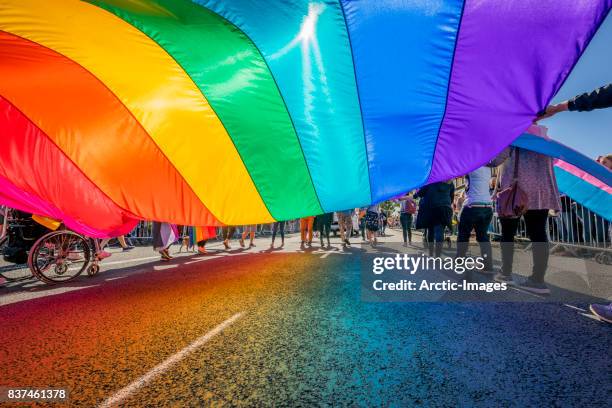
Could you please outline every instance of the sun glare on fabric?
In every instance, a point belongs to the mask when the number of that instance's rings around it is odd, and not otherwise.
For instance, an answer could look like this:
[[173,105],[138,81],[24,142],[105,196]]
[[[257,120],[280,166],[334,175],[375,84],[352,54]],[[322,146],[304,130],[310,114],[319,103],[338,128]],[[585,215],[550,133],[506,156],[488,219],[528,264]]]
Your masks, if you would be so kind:
[[[301,50],[303,67],[302,72],[302,78],[304,85],[304,95],[305,113],[307,121],[312,121],[312,112],[314,109],[314,95],[316,91],[312,78],[313,74],[311,55],[314,57],[314,62],[319,73],[322,86],[321,90],[326,97],[328,105],[331,105],[331,101],[321,53],[317,36],[317,25],[320,16],[326,8],[325,4],[319,3],[309,3],[308,12],[301,25],[300,30],[294,38],[285,46],[280,50],[272,55],[273,59],[279,58],[283,56],[299,45]],[[318,134],[318,129],[313,126],[313,130]]]

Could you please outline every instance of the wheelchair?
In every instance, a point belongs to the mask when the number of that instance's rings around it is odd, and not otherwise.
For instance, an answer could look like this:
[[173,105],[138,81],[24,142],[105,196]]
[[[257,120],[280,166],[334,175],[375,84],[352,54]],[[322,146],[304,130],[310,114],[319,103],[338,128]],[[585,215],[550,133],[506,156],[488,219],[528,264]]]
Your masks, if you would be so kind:
[[[96,255],[99,251],[98,240],[91,239],[66,229],[61,225],[56,230],[52,230],[36,222],[30,214],[21,211],[5,208],[4,213],[3,227],[0,242],[4,261],[16,264],[27,264],[32,275],[43,282],[50,284],[64,283],[73,280],[86,270],[89,276],[95,275],[100,271],[99,260]],[[17,281],[31,276],[21,276]],[[7,275],[3,274],[6,279],[11,280]]]

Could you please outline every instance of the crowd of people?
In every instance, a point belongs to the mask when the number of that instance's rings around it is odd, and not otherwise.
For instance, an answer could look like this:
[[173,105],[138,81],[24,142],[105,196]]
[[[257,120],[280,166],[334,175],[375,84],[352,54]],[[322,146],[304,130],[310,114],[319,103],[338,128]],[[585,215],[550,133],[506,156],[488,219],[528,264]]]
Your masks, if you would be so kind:
[[[387,226],[400,223],[404,247],[412,244],[413,221],[416,229],[422,230],[429,255],[439,257],[442,253],[446,231],[457,231],[457,257],[466,256],[470,238],[473,231],[485,262],[484,272],[492,274],[495,281],[515,284],[530,292],[545,294],[551,292],[544,281],[550,253],[549,245],[548,218],[552,215],[562,215],[557,225],[561,235],[578,235],[576,231],[564,221],[563,215],[575,215],[575,208],[558,192],[552,158],[526,149],[509,146],[484,166],[474,170],[465,176],[465,191],[460,195],[456,194],[454,180],[431,183],[417,190],[391,200],[396,210],[383,210],[380,202],[363,208],[354,208],[299,219],[300,248],[312,247],[315,236],[319,239],[321,248],[331,248],[330,235],[335,217],[337,221],[342,246],[349,248],[354,231],[360,234],[363,242],[376,246],[380,235],[384,236]],[[152,228],[153,246],[164,262],[173,259],[168,249],[173,242],[181,241],[181,248],[197,245],[199,253],[206,253],[207,240],[218,236],[215,227],[184,227],[180,230],[171,224],[154,222]],[[588,111],[612,106],[612,84],[556,105],[551,105],[539,116],[538,121],[565,111]],[[531,242],[532,262],[531,275],[524,281],[515,283],[513,277],[514,242],[521,217],[524,221],[526,234]],[[489,234],[494,212],[498,215],[501,227],[501,268],[495,272]],[[244,225],[237,237],[241,248],[254,248],[257,225]],[[277,221],[271,227],[270,248],[274,249],[279,235],[281,249],[285,244],[286,221]],[[223,226],[220,231],[220,237],[226,250],[231,250],[230,242],[237,230],[237,226]],[[592,311],[607,321],[612,321],[612,305],[592,305]],[[598,158],[599,163],[612,171],[612,153]],[[534,123],[528,132],[547,138],[545,128]],[[99,243],[98,259],[102,259],[111,255],[103,249],[110,241],[104,240]],[[127,252],[134,247],[118,236],[119,245]],[[610,225],[604,219],[600,225],[607,225],[605,234],[610,234]]]
[[[465,176],[466,186],[464,193],[456,198],[454,180],[432,183],[393,200],[399,204],[399,218],[404,246],[412,243],[412,224],[416,213],[416,229],[423,230],[429,256],[441,256],[445,230],[457,231],[457,247],[456,256],[462,257],[466,255],[469,241],[474,230],[485,264],[484,272],[492,274],[495,281],[516,284],[525,290],[539,294],[548,294],[550,290],[544,281],[550,253],[548,225],[548,216],[562,214],[571,210],[565,206],[558,190],[551,157],[525,149],[511,146],[505,149],[486,165],[471,172]],[[337,212],[336,216],[339,224],[342,246],[350,246],[353,217],[357,217],[362,240],[373,246],[377,245],[379,236],[393,219],[393,215],[381,210],[381,205],[377,203],[365,208],[349,209]],[[612,84],[556,105],[551,105],[539,116],[538,121],[564,111],[588,111],[612,106]],[[512,274],[516,234],[522,217],[527,234],[531,242],[532,268],[530,276],[525,281],[515,282]],[[300,219],[301,248],[312,246],[314,232],[318,232],[321,248],[330,247],[330,232],[334,214],[326,213]],[[498,214],[501,227],[501,268],[496,272],[493,268],[493,257],[489,234],[494,212]],[[592,311],[606,319],[612,319],[612,305],[592,305]],[[284,244],[284,222],[278,222],[273,225],[272,248],[278,231],[281,235],[281,248]],[[250,236],[249,247],[253,246],[253,226],[245,226],[239,243],[243,246],[246,237]],[[598,158],[599,163],[612,171],[612,153]],[[528,132],[546,138],[546,128],[534,124]],[[229,240],[233,234],[232,227],[224,227],[223,239],[225,247],[229,249]],[[491,168],[498,168],[497,173],[493,178]],[[567,228],[561,223],[561,228],[567,235]]]

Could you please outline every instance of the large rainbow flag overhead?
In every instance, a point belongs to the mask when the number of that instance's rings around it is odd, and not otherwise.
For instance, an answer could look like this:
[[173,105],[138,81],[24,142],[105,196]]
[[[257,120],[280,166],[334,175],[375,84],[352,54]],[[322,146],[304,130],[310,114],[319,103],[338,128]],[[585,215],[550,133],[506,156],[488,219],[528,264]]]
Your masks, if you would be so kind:
[[139,218],[193,225],[247,224],[273,221],[356,207],[386,199],[420,185],[461,175],[483,164],[519,136],[555,94],[612,6],[612,0],[371,0],[367,1],[235,0],[0,0],[0,203],[64,220],[70,228],[95,236],[115,235],[130,229]]

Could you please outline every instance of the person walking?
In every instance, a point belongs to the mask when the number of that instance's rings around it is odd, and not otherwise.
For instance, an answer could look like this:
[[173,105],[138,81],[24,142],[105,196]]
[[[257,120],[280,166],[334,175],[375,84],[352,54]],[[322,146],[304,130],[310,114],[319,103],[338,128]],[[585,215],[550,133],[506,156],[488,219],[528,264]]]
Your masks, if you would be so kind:
[[154,250],[160,253],[161,257],[161,261],[168,261],[174,258],[169,253],[169,247],[175,242],[179,235],[175,225],[163,222],[154,222],[152,224],[152,230],[153,246]]
[[312,245],[313,233],[313,226],[315,218],[313,215],[308,217],[304,217],[300,219],[300,226],[301,244],[301,248],[304,248],[306,244],[310,247]]
[[[568,111],[576,111],[581,112],[612,107],[612,83],[594,90],[577,96],[567,101],[554,105],[549,105],[541,115],[537,119],[537,121],[551,117],[561,112]],[[612,303],[607,304],[590,304],[590,311],[602,320],[612,324]],[[612,171],[612,153],[598,161]]]
[[[469,241],[472,230],[475,230],[477,243],[479,243],[481,255],[484,259],[484,268],[481,272],[492,272],[493,268],[492,257],[492,250],[488,232],[488,229],[493,216],[493,204],[489,188],[489,182],[492,170],[488,167],[481,167],[466,175],[467,184],[465,192],[465,198],[462,204],[461,212],[459,218],[456,256],[462,258],[466,256]],[[471,277],[469,271],[465,275],[466,280]]]
[[409,193],[405,195],[398,199],[400,206],[400,222],[402,230],[403,246],[406,247],[412,243],[412,234],[411,227],[412,229],[413,216],[416,212],[416,204],[412,196],[413,192],[409,192]]
[[365,216],[365,226],[367,233],[367,239],[368,243],[372,246],[376,246],[378,242],[377,239],[377,233],[380,227],[380,208],[379,204],[373,204],[367,208]]
[[231,249],[230,242],[236,230],[236,226],[223,226],[222,229],[222,237],[224,246],[226,250],[227,250]]
[[442,251],[445,227],[452,228],[452,217],[453,213],[452,206],[455,188],[452,179],[445,182],[438,182],[427,185],[423,187],[417,192],[416,196],[421,198],[416,224],[416,229],[426,229],[426,239],[429,255],[439,257]]
[[281,243],[280,247],[281,249],[284,245],[285,235],[285,221],[279,221],[273,223],[272,232],[272,236],[270,248],[274,248],[274,244],[277,233],[278,232],[280,232],[281,239]]
[[388,222],[388,217],[385,211],[381,209],[380,214],[380,222],[381,236],[386,236],[386,229]]
[[[549,250],[547,228],[549,210],[557,212],[561,210],[559,193],[553,169],[553,161],[551,157],[527,150],[515,147],[507,147],[490,164],[495,166],[504,165],[499,169],[498,184],[495,195],[498,203],[498,215],[500,213],[502,270],[493,277],[498,282],[513,283],[512,274],[514,247],[514,240],[519,224],[521,213],[514,216],[502,216],[500,209],[500,195],[511,188],[520,189],[525,193],[524,212],[523,216],[525,220],[527,234],[532,244],[533,267],[531,276],[519,285],[522,289],[539,294],[547,294],[551,292],[544,282],[544,278],[548,264]],[[542,137],[546,137],[546,128],[534,125],[529,128],[529,133]]]
[[367,207],[363,207],[359,209],[358,215],[359,229],[362,239],[362,242],[366,242],[366,223],[365,218],[367,211]]
[[343,243],[343,246],[350,246],[350,238],[352,234],[353,226],[352,216],[354,213],[354,209],[350,209],[352,210],[339,211],[336,213],[337,215],[340,233],[341,239]]
[[240,239],[240,246],[244,248],[245,247],[245,243],[244,242],[246,237],[250,237],[249,248],[255,247],[254,240],[256,228],[256,225],[244,225],[242,233]]
[[208,226],[204,227],[193,227],[194,233],[194,241],[196,242],[198,249],[198,253],[203,254],[208,254],[205,247],[208,240],[216,237],[216,227],[212,226]]
[[327,248],[331,248],[330,239],[331,226],[333,221],[333,217],[334,213],[330,211],[330,213],[321,214],[316,217],[315,223],[319,232],[320,240],[321,244],[321,248],[324,248],[324,237],[327,241]]

